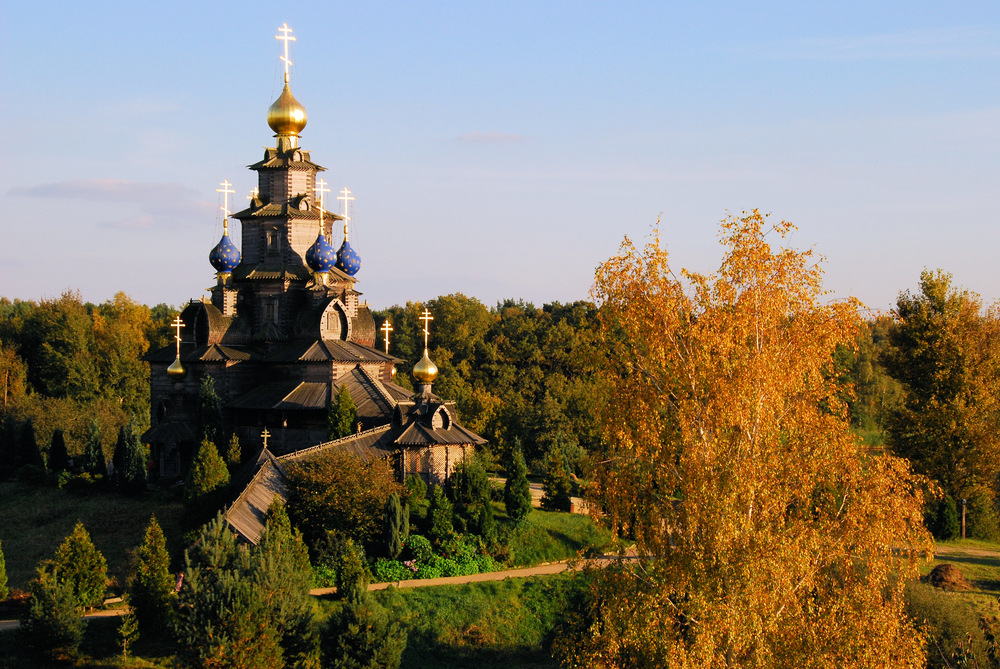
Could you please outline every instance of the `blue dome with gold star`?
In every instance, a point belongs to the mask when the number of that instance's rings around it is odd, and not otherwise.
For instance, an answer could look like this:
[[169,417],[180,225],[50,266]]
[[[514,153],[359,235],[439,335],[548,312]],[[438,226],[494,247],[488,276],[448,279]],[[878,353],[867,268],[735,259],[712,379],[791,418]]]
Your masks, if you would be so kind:
[[308,265],[314,272],[328,272],[336,265],[337,259],[337,254],[335,250],[326,240],[324,235],[321,232],[312,246],[310,246],[306,253],[305,258]]
[[220,241],[211,251],[209,257],[210,262],[217,272],[224,273],[230,273],[241,263],[241,252],[231,240],[226,231]]
[[337,258],[336,267],[350,276],[354,276],[359,271],[361,264],[361,260],[359,255],[351,246],[347,240],[345,239],[337,254]]

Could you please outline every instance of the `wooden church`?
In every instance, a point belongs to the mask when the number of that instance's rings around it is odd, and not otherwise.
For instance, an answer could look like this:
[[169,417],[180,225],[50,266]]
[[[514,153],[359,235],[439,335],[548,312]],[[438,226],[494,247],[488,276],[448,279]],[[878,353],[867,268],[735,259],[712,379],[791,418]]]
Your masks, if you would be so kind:
[[[283,25],[277,38],[285,43],[285,77],[283,91],[267,112],[267,122],[275,134],[275,146],[266,149],[261,160],[249,166],[259,177],[248,208],[230,215],[242,225],[241,249],[230,239],[228,201],[231,185],[223,181],[225,219],[223,236],[208,256],[217,278],[209,299],[192,300],[175,322],[177,344],[149,353],[151,426],[142,439],[151,446],[155,472],[161,479],[182,478],[197,447],[198,393],[203,378],[210,375],[222,403],[226,433],[238,436],[245,454],[260,446],[259,465],[285,457],[302,457],[321,448],[344,448],[365,457],[386,457],[401,477],[415,472],[430,483],[440,483],[482,439],[458,424],[454,404],[436,398],[431,389],[438,370],[426,353],[427,324],[433,318],[425,312],[425,353],[412,370],[420,389],[415,393],[394,383],[395,364],[403,361],[375,348],[376,326],[371,311],[355,287],[362,260],[349,241],[348,203],[354,199],[345,187],[337,199],[345,204],[343,216],[324,209],[325,181],[316,178],[323,169],[298,142],[307,121],[305,109],[291,94],[287,48],[291,30]],[[342,385],[347,389],[358,409],[358,434],[327,444],[327,411]],[[343,225],[339,249],[330,244]]]

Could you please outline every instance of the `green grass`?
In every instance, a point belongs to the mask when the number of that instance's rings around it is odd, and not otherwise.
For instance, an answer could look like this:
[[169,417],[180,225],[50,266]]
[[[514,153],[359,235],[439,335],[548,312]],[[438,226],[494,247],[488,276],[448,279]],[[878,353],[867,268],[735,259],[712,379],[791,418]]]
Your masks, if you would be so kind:
[[589,516],[533,509],[526,519],[521,529],[510,538],[510,548],[513,566],[530,566],[545,562],[550,562],[575,558],[586,552],[603,552],[611,546],[612,538],[609,532],[597,526]]
[[182,538],[180,524],[182,505],[165,493],[149,492],[137,497],[125,497],[102,491],[74,493],[48,486],[39,486],[10,481],[0,483],[0,541],[5,558],[9,588],[26,590],[39,562],[52,557],[56,548],[70,532],[78,518],[83,522],[97,547],[107,559],[109,576],[123,584],[128,552],[140,543],[151,514],[155,513],[168,539],[168,547],[173,552],[178,549]]
[[[119,636],[117,630],[121,620],[115,617],[88,620],[77,660],[60,666],[84,667],[91,669],[158,669],[178,666],[172,643],[163,639],[140,638],[130,649],[127,661],[122,659]],[[19,630],[0,631],[0,669],[39,669],[54,666],[51,660],[38,658],[29,653],[20,641]]]
[[458,668],[463,667],[516,669],[522,667],[542,668],[559,666],[551,659],[550,648],[555,629],[572,597],[584,587],[584,577],[577,575],[554,576],[403,590],[390,589],[376,593],[377,600],[388,608],[407,630],[408,641],[401,665],[402,669],[424,667]]

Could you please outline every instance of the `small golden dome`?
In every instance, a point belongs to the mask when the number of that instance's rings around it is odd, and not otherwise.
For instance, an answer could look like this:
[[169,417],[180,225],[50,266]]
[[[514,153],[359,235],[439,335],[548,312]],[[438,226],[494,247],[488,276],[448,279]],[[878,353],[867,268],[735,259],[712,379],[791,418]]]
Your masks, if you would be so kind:
[[173,379],[180,381],[186,376],[187,370],[182,365],[178,355],[172,363],[167,367],[167,375]]
[[412,372],[413,377],[422,383],[429,384],[433,382],[437,377],[439,369],[430,359],[426,347],[423,356],[419,362],[413,367]]
[[307,117],[304,107],[295,99],[290,90],[288,83],[286,82],[280,96],[268,109],[267,120],[268,124],[276,134],[297,136],[305,128],[307,121]]

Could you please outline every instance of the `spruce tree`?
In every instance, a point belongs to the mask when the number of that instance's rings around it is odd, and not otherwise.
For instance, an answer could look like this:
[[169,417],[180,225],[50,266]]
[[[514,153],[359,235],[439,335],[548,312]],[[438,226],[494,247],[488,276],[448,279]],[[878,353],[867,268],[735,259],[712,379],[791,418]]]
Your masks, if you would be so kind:
[[431,505],[429,513],[430,519],[428,535],[432,540],[442,541],[454,535],[453,512],[453,506],[444,493],[442,486],[435,486],[432,496]]
[[399,623],[391,618],[389,614],[367,591],[357,590],[334,609],[329,618],[322,639],[323,666],[338,669],[397,669],[406,646],[406,636]]
[[138,430],[134,417],[130,417],[126,424],[120,428],[113,457],[114,475],[114,481],[117,488],[128,493],[139,493],[145,489],[147,456],[146,447],[140,442]]
[[2,544],[0,544],[0,601],[1,601],[7,598],[9,594],[9,590],[7,586],[8,580],[6,570],[5,559],[2,550]]
[[384,534],[387,556],[391,559],[396,559],[402,551],[405,543],[404,526],[408,527],[398,493],[393,493],[386,502]]
[[543,483],[544,494],[541,501],[543,507],[550,510],[569,511],[571,506],[572,482],[566,470],[564,459],[558,448],[549,453],[547,468]]
[[166,539],[155,515],[150,518],[142,542],[136,551],[135,571],[130,580],[130,600],[135,611],[141,629],[149,635],[158,634],[169,619],[173,582],[169,567],[169,557],[166,547]]
[[63,430],[57,427],[53,432],[50,444],[48,461],[50,470],[56,474],[69,468],[69,457],[65,441]]
[[354,427],[357,421],[357,408],[347,389],[345,384],[341,384],[335,399],[331,401],[328,413],[328,438],[332,440],[351,435],[355,432]]
[[225,464],[212,441],[206,438],[202,443],[192,463],[184,488],[184,501],[190,507],[209,505],[214,506],[220,494],[229,482],[229,472]]
[[29,418],[21,425],[18,453],[18,461],[20,466],[29,465],[35,466],[44,470],[45,464],[44,456],[37,442],[33,419]]
[[30,585],[30,602],[21,620],[21,632],[23,640],[29,648],[51,660],[73,659],[76,655],[83,636],[84,620],[80,615],[79,604],[71,583],[58,577],[57,568],[49,563],[38,567],[37,575]]
[[233,432],[229,440],[226,452],[226,462],[230,467],[235,468],[241,463],[242,457],[242,452],[240,442],[238,436]]
[[88,427],[85,453],[84,470],[94,476],[105,476],[107,473],[107,464],[103,448],[102,437],[99,426],[95,418],[90,423]]
[[224,436],[222,402],[216,392],[214,378],[206,373],[201,379],[198,395],[198,441],[202,442],[207,439],[213,442],[217,448],[222,447]]
[[89,534],[81,522],[77,521],[72,532],[68,535],[62,544],[57,548],[53,563],[58,580],[69,584],[79,606],[86,607],[97,606],[103,602],[107,580],[107,566],[105,558],[94,545]]
[[524,457],[518,443],[512,450],[506,473],[507,477],[504,489],[504,499],[508,518],[515,525],[521,523],[531,511],[531,496],[530,485],[527,478],[527,469]]

